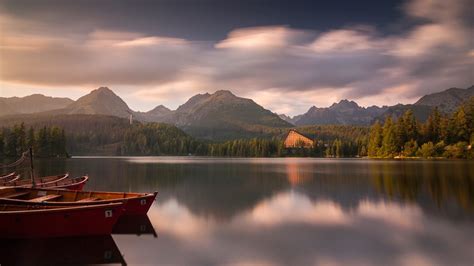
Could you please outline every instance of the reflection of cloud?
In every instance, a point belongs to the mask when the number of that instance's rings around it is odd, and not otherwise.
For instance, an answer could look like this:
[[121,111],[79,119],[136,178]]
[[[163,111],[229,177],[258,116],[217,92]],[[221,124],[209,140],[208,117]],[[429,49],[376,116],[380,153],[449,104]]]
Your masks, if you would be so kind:
[[200,236],[208,234],[206,228],[210,227],[209,221],[195,216],[186,208],[178,204],[177,200],[170,200],[161,205],[160,203],[159,208],[152,208],[148,214],[152,219],[153,226],[161,231],[173,234],[183,240],[195,240]]
[[266,200],[257,205],[250,213],[244,216],[248,223],[259,225],[267,225],[272,226],[293,223],[326,224],[327,225],[343,225],[349,222],[348,217],[338,205],[330,201],[322,201],[314,203],[309,200],[309,198],[297,193],[287,193],[283,194],[280,194],[268,200]]
[[346,211],[337,204],[329,200],[311,202],[305,195],[295,192],[284,192],[259,203],[252,209],[235,216],[232,221],[220,222],[194,215],[184,206],[172,199],[152,207],[149,214],[158,233],[158,242],[142,243],[148,250],[151,245],[156,245],[156,252],[145,253],[134,245],[127,247],[129,241],[124,237],[119,238],[118,243],[126,255],[128,248],[133,249],[135,261],[127,261],[131,263],[145,263],[153,261],[168,264],[216,264],[249,265],[259,264],[268,265],[420,265],[448,265],[469,263],[474,259],[471,248],[474,244],[470,237],[474,232],[470,224],[459,223],[455,225],[438,217],[426,217],[418,207],[380,201],[374,202],[363,200],[354,209]]
[[416,207],[413,205],[401,205],[393,203],[381,202],[375,203],[367,201],[359,202],[359,205],[356,211],[358,216],[366,218],[374,219],[383,222],[387,224],[404,228],[408,230],[417,230],[421,229],[421,225],[419,223],[423,216],[420,208]]

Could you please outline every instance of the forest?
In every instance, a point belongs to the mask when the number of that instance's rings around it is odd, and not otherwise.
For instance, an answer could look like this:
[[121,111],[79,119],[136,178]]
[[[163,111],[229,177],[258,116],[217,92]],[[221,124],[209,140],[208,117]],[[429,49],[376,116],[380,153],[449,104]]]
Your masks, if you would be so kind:
[[4,128],[0,129],[0,158],[5,157],[19,157],[32,146],[36,157],[67,157],[68,155],[66,149],[66,135],[64,130],[56,126],[47,127],[45,126],[36,130],[32,127],[26,128],[24,123],[20,123],[10,128]]
[[417,157],[432,158],[436,157],[455,158],[474,158],[474,153],[472,147],[474,140],[474,97],[461,106],[453,113],[449,115],[440,113],[435,107],[425,123],[420,123],[415,119],[411,110],[406,111],[402,116],[395,120],[390,116],[386,117],[383,125],[377,121],[371,126],[368,144],[368,156],[374,158],[396,158]]
[[393,158],[411,158],[418,157],[433,158],[437,157],[454,158],[474,158],[472,146],[474,139],[473,127],[474,121],[474,98],[472,98],[452,114],[444,114],[434,109],[425,122],[418,122],[410,109],[397,118],[388,115],[382,123],[377,120],[371,127],[344,125],[319,125],[299,127],[295,129],[314,140],[314,146],[310,148],[300,148],[286,149],[283,144],[288,129],[276,130],[270,135],[266,134],[258,137],[221,141],[201,140],[194,138],[175,126],[162,123],[142,123],[136,121],[130,125],[128,120],[110,116],[84,115],[45,117],[25,116],[25,123],[17,124],[17,120],[5,121],[0,129],[0,157],[17,157],[30,146],[34,148],[37,157],[64,157],[69,155],[105,155],[134,156],[187,155],[237,157],[327,157],[331,158],[350,157]]

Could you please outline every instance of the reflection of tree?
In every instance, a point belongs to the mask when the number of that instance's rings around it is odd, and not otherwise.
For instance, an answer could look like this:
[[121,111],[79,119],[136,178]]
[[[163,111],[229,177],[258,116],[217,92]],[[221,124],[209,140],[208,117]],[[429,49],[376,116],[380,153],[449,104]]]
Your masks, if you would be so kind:
[[397,197],[407,201],[415,202],[421,190],[421,180],[415,176],[409,174],[415,169],[410,169],[410,166],[405,164],[399,165],[391,162],[387,162],[382,164],[375,163],[369,164],[370,168],[371,178],[378,192],[382,192],[391,199]]
[[407,201],[416,202],[420,202],[425,196],[429,196],[438,209],[451,208],[453,204],[468,211],[474,211],[474,186],[473,165],[465,162],[453,162],[449,165],[443,162],[411,162],[399,163],[388,162],[384,163],[376,163],[370,164],[371,169],[370,173],[372,182],[377,191],[387,196],[391,199],[395,197]]
[[[85,189],[116,191],[135,191],[144,192],[159,191],[157,202],[162,203],[170,199],[175,199],[197,215],[218,219],[227,220],[239,213],[251,209],[261,201],[287,189],[293,189],[303,193],[314,201],[327,199],[335,202],[345,209],[356,208],[362,200],[377,200],[384,199],[416,203],[425,210],[449,212],[456,208],[462,210],[473,210],[474,202],[474,164],[464,161],[455,162],[403,161],[343,160],[286,158],[282,159],[212,159],[171,157],[162,159],[159,164],[151,157],[147,163],[131,163],[124,158],[48,160],[41,160],[36,168],[43,175],[55,174],[68,171],[74,176],[89,174],[90,180]],[[456,210],[460,215],[464,212]]]

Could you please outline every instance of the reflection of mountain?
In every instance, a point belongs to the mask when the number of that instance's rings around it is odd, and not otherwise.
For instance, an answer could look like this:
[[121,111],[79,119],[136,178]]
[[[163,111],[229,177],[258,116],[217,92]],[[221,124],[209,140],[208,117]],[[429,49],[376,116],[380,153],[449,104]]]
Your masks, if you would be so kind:
[[110,236],[86,237],[62,238],[39,239],[9,240],[0,239],[0,265],[73,265],[100,264],[116,264],[127,265],[112,237]]
[[[459,223],[441,218],[437,219],[425,214],[418,206],[382,200],[362,200],[350,210],[346,210],[333,200],[312,200],[302,193],[294,191],[283,191],[258,202],[251,208],[232,217],[230,221],[218,221],[190,212],[187,206],[178,203],[173,199],[166,200],[156,206],[150,211],[152,219],[160,234],[159,241],[142,243],[142,247],[134,248],[135,264],[148,264],[155,261],[168,265],[187,265],[191,264],[214,265],[234,264],[239,265],[259,265],[266,262],[272,265],[325,265],[329,262],[335,265],[351,265],[355,264],[370,265],[415,265],[425,264],[430,265],[461,265],[468,264],[473,260],[472,250],[474,229],[470,223]],[[130,247],[129,239],[117,240],[120,246]],[[155,245],[154,249],[146,249],[151,245]],[[415,258],[406,254],[416,254]]]
[[328,200],[335,202],[345,210],[353,209],[364,200],[382,200],[398,202],[413,202],[429,212],[452,217],[468,216],[465,211],[473,209],[474,164],[464,161],[438,162],[406,161],[337,160],[288,158],[280,159],[217,159],[185,157],[151,157],[147,158],[70,159],[68,160],[42,161],[36,168],[42,175],[55,174],[68,171],[73,175],[89,174],[90,180],[85,189],[124,191],[159,191],[157,200],[159,204],[173,198],[184,205],[194,214],[206,217],[227,220],[251,208],[278,193],[291,189],[307,196],[313,201]]

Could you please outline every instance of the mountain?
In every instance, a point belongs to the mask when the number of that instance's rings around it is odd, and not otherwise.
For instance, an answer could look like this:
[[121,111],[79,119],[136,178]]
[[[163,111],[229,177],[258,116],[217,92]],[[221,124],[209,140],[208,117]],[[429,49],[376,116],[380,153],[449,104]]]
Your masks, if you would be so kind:
[[419,99],[414,105],[417,106],[423,106],[438,107],[439,110],[446,113],[450,113],[456,110],[457,106],[458,107],[469,98],[474,96],[474,86],[470,86],[472,87],[466,89],[456,88],[451,88],[441,92],[426,95]]
[[293,117],[292,122],[297,126],[321,124],[339,124],[366,125],[370,124],[374,118],[384,113],[387,109],[387,107],[382,107],[372,106],[367,108],[361,107],[353,101],[342,100],[338,103],[335,103],[329,107],[325,108],[318,108],[315,106],[311,107],[305,114]]
[[170,109],[162,105],[160,105],[147,112],[146,113],[146,114],[154,116],[165,116],[170,114],[173,112]]
[[120,117],[125,118],[134,113],[123,100],[107,87],[101,87],[80,98],[76,101],[65,108],[61,113],[68,114],[79,114],[102,115],[108,115]]
[[41,112],[59,109],[63,108],[69,105],[75,101],[68,98],[59,98],[46,96],[39,94],[34,94],[29,96],[23,97],[12,97],[8,98],[0,97],[0,116],[6,115],[17,114],[28,114]]
[[434,107],[424,105],[404,104],[399,104],[392,106],[388,107],[386,111],[380,115],[375,117],[374,117],[372,122],[375,122],[375,120],[384,121],[387,116],[391,116],[395,118],[399,117],[409,110],[412,110],[415,118],[420,121],[426,121],[433,110]]
[[293,124],[293,121],[291,117],[287,115],[283,114],[279,114],[278,116],[283,120],[289,123]]
[[220,90],[212,94],[206,93],[193,96],[184,104],[178,107],[178,109],[166,117],[165,122],[172,123],[195,137],[209,139],[227,139],[237,137],[257,135],[271,128],[291,127],[291,124],[281,119],[277,114],[265,109],[250,99],[238,97],[226,90]]

